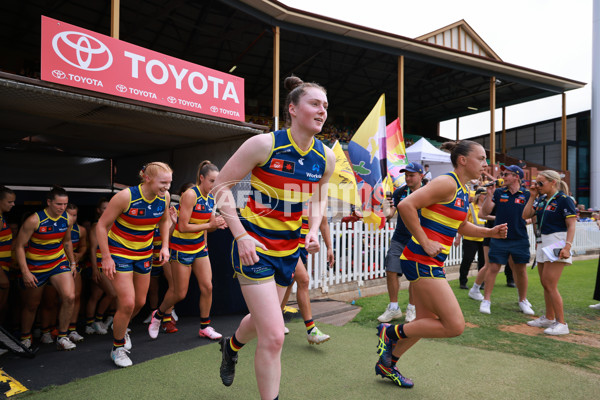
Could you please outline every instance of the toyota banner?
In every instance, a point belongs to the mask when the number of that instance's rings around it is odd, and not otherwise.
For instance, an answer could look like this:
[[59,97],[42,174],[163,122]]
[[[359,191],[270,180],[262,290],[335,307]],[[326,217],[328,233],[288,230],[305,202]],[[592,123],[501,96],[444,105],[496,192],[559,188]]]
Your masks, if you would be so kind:
[[244,104],[244,80],[238,77],[178,59],[56,20],[42,16],[41,69],[42,80],[142,101],[183,110],[240,121],[245,121]]

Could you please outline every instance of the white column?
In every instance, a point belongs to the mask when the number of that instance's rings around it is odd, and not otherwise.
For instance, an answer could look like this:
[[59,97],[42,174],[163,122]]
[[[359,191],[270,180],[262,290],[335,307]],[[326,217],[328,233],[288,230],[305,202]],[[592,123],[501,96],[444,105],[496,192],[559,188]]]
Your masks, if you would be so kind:
[[600,154],[600,0],[594,0],[593,5],[593,36],[592,51],[593,55],[592,62],[592,98],[591,121],[590,165],[590,207],[597,209],[600,208],[600,157],[597,156]]

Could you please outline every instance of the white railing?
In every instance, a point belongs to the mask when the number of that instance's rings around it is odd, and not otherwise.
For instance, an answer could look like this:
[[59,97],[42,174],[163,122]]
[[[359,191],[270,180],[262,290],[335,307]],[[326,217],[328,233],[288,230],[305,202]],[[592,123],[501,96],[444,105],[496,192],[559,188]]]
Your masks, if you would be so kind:
[[[385,277],[385,259],[396,223],[387,223],[383,229],[371,229],[361,222],[355,223],[353,229],[348,229],[345,224],[337,222],[330,225],[335,261],[334,267],[328,268],[326,260],[326,248],[322,238],[320,238],[321,251],[313,256],[309,255],[307,268],[310,279],[309,289],[321,288],[324,293],[328,292],[330,286],[352,282],[357,282],[358,286],[362,286],[365,280]],[[600,231],[595,222],[577,222],[577,229],[572,249],[575,254],[583,254],[588,251],[600,249]],[[462,257],[462,243],[458,246],[452,246],[445,265],[449,266],[460,264]],[[531,255],[535,254],[535,238],[532,226],[527,225]]]

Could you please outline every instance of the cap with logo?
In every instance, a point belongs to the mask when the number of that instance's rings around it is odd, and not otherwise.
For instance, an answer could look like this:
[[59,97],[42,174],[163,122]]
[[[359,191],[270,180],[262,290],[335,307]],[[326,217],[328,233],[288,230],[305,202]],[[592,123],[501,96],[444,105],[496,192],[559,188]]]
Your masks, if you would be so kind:
[[421,164],[415,162],[411,162],[408,164],[399,171],[402,172],[416,172],[422,174],[423,174],[423,168]]
[[506,166],[502,165],[501,168],[502,171],[507,170],[514,173],[518,175],[520,179],[523,179],[524,177],[524,173],[522,169],[519,166],[515,165]]

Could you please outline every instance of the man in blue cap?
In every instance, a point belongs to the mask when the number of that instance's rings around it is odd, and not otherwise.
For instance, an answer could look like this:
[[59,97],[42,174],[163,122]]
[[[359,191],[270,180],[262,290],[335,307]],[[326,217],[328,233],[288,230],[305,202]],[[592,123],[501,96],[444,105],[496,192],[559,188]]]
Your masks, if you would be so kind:
[[[398,304],[399,277],[403,274],[400,262],[400,257],[404,248],[412,236],[398,213],[396,229],[391,240],[390,245],[385,261],[387,286],[390,302],[384,313],[377,318],[381,322],[389,322],[393,319],[397,319],[403,316]],[[388,220],[392,218],[396,212],[399,203],[410,194],[421,187],[424,173],[423,167],[419,163],[411,162],[399,171],[404,172],[405,176],[406,185],[395,190],[392,196],[387,203],[389,207],[384,207],[384,214]],[[411,301],[410,288],[409,286],[409,302],[406,313],[405,321],[410,322],[416,318],[416,313],[415,308]],[[390,202],[394,204],[392,208]]]
[[490,263],[485,280],[484,299],[480,306],[480,313],[491,314],[491,295],[500,266],[508,264],[509,258],[512,258],[513,276],[518,289],[519,299],[518,305],[521,311],[528,315],[535,315],[526,297],[528,282],[526,266],[530,259],[529,242],[525,221],[522,216],[524,208],[531,194],[521,184],[524,174],[523,170],[517,165],[501,166],[504,187],[498,188],[494,185],[487,188],[488,194],[481,210],[483,216],[489,215],[493,208],[496,207],[495,225],[508,223],[507,239],[490,239],[489,261]]

